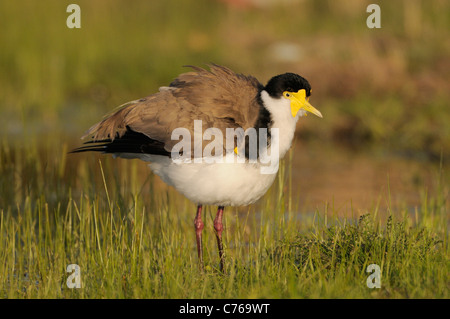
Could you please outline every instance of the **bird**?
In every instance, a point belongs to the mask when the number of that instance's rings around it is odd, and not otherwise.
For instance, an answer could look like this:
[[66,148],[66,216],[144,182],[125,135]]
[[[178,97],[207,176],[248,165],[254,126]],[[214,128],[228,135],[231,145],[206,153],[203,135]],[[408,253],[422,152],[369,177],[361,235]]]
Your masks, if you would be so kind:
[[149,163],[150,169],[164,181],[197,205],[194,221],[199,267],[204,270],[202,238],[204,223],[202,219],[202,209],[204,205],[218,206],[214,224],[221,271],[225,273],[225,261],[222,237],[224,207],[229,206],[243,206],[253,204],[264,195],[275,179],[279,162],[291,147],[298,119],[310,113],[322,118],[322,113],[310,104],[311,86],[306,79],[296,73],[285,73],[272,77],[264,86],[254,76],[235,73],[230,68],[212,63],[206,68],[189,65],[190,70],[177,76],[169,85],[160,87],[159,91],[146,97],[123,104],[91,127],[82,138],[91,137],[83,146],[73,149],[72,153],[92,151],[104,153],[123,158],[137,158]]

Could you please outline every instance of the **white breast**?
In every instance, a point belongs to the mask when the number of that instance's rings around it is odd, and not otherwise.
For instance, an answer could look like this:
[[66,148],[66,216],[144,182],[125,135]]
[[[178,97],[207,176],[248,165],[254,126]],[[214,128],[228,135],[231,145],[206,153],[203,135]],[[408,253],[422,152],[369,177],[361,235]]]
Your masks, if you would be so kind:
[[174,163],[169,157],[148,155],[141,159],[151,162],[150,166],[155,174],[161,177],[164,182],[172,186],[178,191],[195,203],[207,205],[226,206],[239,206],[252,204],[264,195],[273,182],[276,174],[262,174],[260,168],[260,164],[248,163]]

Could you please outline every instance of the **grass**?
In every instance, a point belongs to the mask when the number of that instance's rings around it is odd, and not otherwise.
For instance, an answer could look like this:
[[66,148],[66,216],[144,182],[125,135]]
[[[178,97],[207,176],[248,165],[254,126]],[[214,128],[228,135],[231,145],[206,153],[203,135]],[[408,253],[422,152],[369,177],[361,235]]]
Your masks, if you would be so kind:
[[[365,215],[339,219],[328,206],[324,215],[319,212],[299,215],[295,198],[289,193],[289,161],[282,165],[277,181],[258,205],[242,210],[227,208],[225,215],[225,236],[227,275],[220,274],[213,230],[214,208],[206,208],[204,241],[206,270],[200,274],[198,270],[193,223],[195,206],[171,189],[159,186],[153,175],[144,174],[148,167],[136,161],[115,160],[105,157],[85,156],[67,159],[63,150],[48,152],[62,154],[52,160],[36,150],[10,149],[7,143],[3,143],[1,153],[0,261],[0,295],[5,298],[449,298],[448,224],[446,195],[448,191],[443,184],[438,195],[423,196],[422,205],[413,213],[388,211],[387,221],[377,208]],[[381,289],[368,289],[366,267],[373,262],[381,267]],[[82,289],[69,289],[66,284],[69,275],[65,268],[70,264],[78,264],[81,270]]]

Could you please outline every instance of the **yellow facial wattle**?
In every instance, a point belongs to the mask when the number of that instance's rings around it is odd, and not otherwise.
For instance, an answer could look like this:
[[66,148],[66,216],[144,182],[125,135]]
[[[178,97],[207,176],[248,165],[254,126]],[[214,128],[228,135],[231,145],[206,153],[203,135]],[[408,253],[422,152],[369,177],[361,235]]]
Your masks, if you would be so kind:
[[297,92],[292,92],[284,91],[283,96],[291,101],[291,113],[293,117],[295,117],[300,109],[302,109],[315,115],[319,117],[324,118],[323,117],[320,111],[319,111],[315,108],[309,103],[309,98],[306,98],[306,93],[305,89],[302,89]]

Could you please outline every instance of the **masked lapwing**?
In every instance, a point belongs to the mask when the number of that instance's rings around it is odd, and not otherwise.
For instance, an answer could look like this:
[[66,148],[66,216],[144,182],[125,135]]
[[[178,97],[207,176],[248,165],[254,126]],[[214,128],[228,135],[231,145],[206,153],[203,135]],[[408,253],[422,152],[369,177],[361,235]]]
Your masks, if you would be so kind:
[[89,129],[84,137],[91,137],[86,146],[78,148],[72,152],[96,151],[124,158],[137,158],[149,162],[154,173],[189,199],[198,205],[194,221],[199,262],[203,268],[202,233],[204,225],[202,218],[202,205],[214,205],[219,207],[214,222],[220,260],[220,268],[224,272],[224,256],[222,240],[222,219],[225,206],[239,206],[252,204],[264,195],[275,179],[279,161],[291,147],[297,120],[308,111],[322,118],[321,113],[309,103],[311,87],[307,80],[295,73],[286,73],[272,77],[264,87],[255,77],[235,73],[228,68],[212,64],[209,71],[199,67],[191,66],[192,71],[179,75],[169,86],[163,87],[158,92],[147,97],[124,104]]

